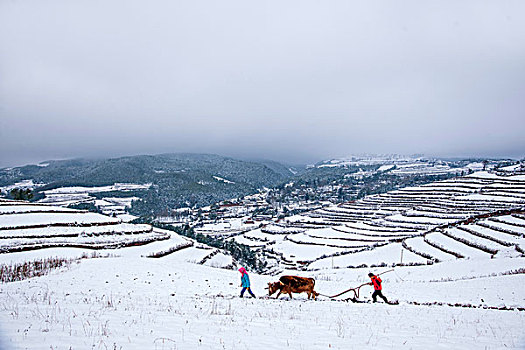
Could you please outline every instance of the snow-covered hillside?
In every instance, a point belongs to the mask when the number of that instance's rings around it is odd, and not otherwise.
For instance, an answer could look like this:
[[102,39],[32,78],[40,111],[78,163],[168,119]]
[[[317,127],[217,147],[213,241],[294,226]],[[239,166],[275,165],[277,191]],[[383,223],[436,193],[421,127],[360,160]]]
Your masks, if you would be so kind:
[[438,159],[430,159],[425,157],[417,156],[387,155],[361,155],[359,156],[353,156],[328,160],[318,163],[316,167],[321,168],[325,168],[357,166],[359,167],[364,166],[377,165],[380,172],[387,171],[400,176],[417,174],[424,175],[432,175],[459,174],[463,172],[467,173],[471,171],[478,171],[483,169],[484,165],[479,162],[470,162],[460,167],[455,166],[451,166],[451,162]]
[[[525,347],[523,328],[525,324],[525,222],[524,177],[519,175],[501,176],[478,172],[474,175],[368,197],[352,203],[320,209],[245,232],[230,225],[214,232],[213,225],[202,227],[201,233],[227,236],[261,251],[273,266],[272,275],[250,274],[253,292],[260,298],[240,298],[238,264],[228,254],[171,232],[144,225],[131,225],[103,215],[39,204],[1,200],[0,205],[0,241],[4,253],[0,255],[0,274],[3,281],[0,292],[0,349],[272,349],[282,348],[301,349],[397,348],[438,349],[504,348],[519,349]],[[286,274],[314,277],[318,300],[306,300],[306,295],[295,294],[293,301],[284,296],[277,300],[265,296],[267,284]],[[326,297],[369,282],[368,272],[382,273],[384,293],[395,305],[370,303],[372,288],[366,284],[360,288],[359,304],[347,300],[353,292],[334,299]],[[50,261],[59,267],[32,274],[30,270]]]
[[136,218],[126,213],[132,204],[132,201],[141,199],[133,196],[129,197],[123,197],[105,196],[98,200],[93,194],[108,193],[123,193],[140,190],[145,190],[151,187],[152,183],[143,184],[121,183],[116,183],[110,186],[104,186],[84,187],[80,186],[70,187],[61,187],[51,190],[42,191],[45,197],[38,202],[50,205],[63,206],[83,204],[91,203],[99,209],[103,213],[107,215],[116,215],[120,218],[127,221],[128,216],[131,220]]
[[[370,196],[356,201],[325,207],[305,214],[288,217],[278,223],[237,235],[231,239],[258,249],[280,268],[315,269],[322,267],[332,267],[424,264],[452,259],[473,257],[498,258],[504,254],[523,255],[525,228],[525,218],[521,213],[525,213],[525,176],[508,174],[502,175],[486,172],[479,172],[466,176],[415,187],[409,187],[383,194]],[[484,230],[494,229],[484,235],[459,234],[458,230],[464,233],[463,227],[474,223],[478,226],[485,226]],[[493,228],[495,221],[515,223],[506,234],[508,238],[498,238],[500,232]]]
[[5,253],[54,247],[83,247],[95,249],[108,248],[116,248],[124,246],[145,244],[153,241],[167,239],[169,235],[155,230],[149,225],[137,225],[124,223],[119,219],[94,213],[55,206],[0,199],[0,252]]
[[[402,347],[423,349],[446,348],[464,349],[479,348],[523,348],[525,341],[523,330],[525,323],[525,294],[521,287],[525,281],[525,258],[454,260],[428,266],[398,267],[382,276],[385,295],[392,300],[399,300],[399,305],[356,303],[330,300],[322,296],[316,301],[306,301],[306,295],[295,295],[294,299],[239,298],[239,272],[195,264],[199,249],[191,247],[157,259],[145,257],[186,240],[173,234],[169,240],[151,243],[147,245],[100,252],[101,256],[112,253],[108,258],[85,259],[65,269],[56,270],[45,276],[2,285],[0,296],[0,329],[2,349],[272,349],[282,348],[301,349],[397,348]],[[299,274],[316,278],[316,291],[330,295],[368,282],[366,269],[331,269]],[[53,249],[0,255],[0,262],[23,261],[50,256],[74,257],[79,255],[83,249]],[[264,297],[266,283],[278,277],[251,274],[252,289],[257,296]],[[361,287],[360,301],[370,300],[371,286]],[[383,270],[378,268],[371,270],[379,274]]]

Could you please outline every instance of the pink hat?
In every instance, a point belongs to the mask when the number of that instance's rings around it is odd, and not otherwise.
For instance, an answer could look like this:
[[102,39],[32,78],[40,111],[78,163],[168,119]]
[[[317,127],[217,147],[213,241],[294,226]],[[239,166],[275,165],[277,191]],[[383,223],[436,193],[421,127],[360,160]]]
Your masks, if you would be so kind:
[[237,270],[242,274],[246,274],[247,272],[244,267],[242,267]]

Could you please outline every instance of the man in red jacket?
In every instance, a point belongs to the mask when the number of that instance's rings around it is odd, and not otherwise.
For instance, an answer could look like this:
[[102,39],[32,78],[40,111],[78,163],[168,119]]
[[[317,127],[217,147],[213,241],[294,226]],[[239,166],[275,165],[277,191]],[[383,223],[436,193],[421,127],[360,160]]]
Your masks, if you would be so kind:
[[371,279],[371,283],[369,283],[369,284],[374,286],[374,294],[373,292],[372,297],[374,304],[377,300],[377,296],[379,296],[387,303],[389,303],[387,299],[382,293],[382,287],[381,282],[382,282],[380,278],[372,273],[367,274]]

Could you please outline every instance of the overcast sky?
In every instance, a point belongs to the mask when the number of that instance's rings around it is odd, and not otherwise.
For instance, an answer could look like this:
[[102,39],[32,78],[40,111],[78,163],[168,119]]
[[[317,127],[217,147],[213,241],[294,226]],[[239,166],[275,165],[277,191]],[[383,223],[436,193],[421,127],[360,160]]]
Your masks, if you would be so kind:
[[0,0],[0,168],[51,159],[177,152],[207,152],[246,158],[264,158],[285,161],[311,161],[362,153],[422,153],[432,156],[525,156],[525,1],[443,1],[311,1],[115,0]]

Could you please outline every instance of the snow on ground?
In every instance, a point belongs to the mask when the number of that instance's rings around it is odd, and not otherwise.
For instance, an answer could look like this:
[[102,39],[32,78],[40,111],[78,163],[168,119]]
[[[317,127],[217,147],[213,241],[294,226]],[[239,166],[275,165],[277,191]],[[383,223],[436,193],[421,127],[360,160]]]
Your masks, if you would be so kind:
[[150,225],[137,225],[126,223],[122,223],[120,219],[106,216],[100,214],[39,204],[35,205],[29,203],[4,200],[0,202],[0,208],[4,213],[0,215],[0,253],[6,253],[15,251],[56,247],[90,246],[94,248],[107,248],[125,245],[145,244],[149,241],[166,239],[169,235],[153,231]]
[[[0,251],[4,253],[15,250],[22,249],[40,249],[48,247],[78,246],[79,245],[88,247],[99,248],[110,246],[117,246],[141,244],[145,244],[148,242],[165,238],[164,236],[156,233],[146,231],[141,233],[133,232],[133,234],[105,234],[98,236],[81,235],[72,237],[64,237],[20,238],[4,238],[0,240]],[[148,231],[152,229],[150,227]]]
[[525,224],[523,220],[509,215],[505,216],[503,216],[498,218],[499,220],[504,221],[508,223],[514,224],[523,225]]
[[117,223],[120,221],[115,218],[105,216],[97,213],[83,212],[77,212],[73,213],[22,213],[15,215],[0,215],[0,228],[9,228],[24,227],[38,225],[61,224],[75,223],[82,224],[113,223]]
[[83,194],[61,195],[52,195],[38,201],[38,203],[54,205],[59,206],[66,207],[70,205],[74,205],[80,203],[87,203],[95,199],[88,194]]
[[444,247],[448,250],[460,254],[466,258],[472,258],[470,257],[479,258],[489,258],[490,254],[475,248],[469,246],[462,243],[439,232],[434,232],[427,235],[426,236],[427,241],[434,243],[440,247]]
[[501,244],[493,241],[482,237],[480,237],[466,231],[461,230],[457,228],[450,228],[446,231],[454,237],[471,242],[480,246],[485,247],[496,250],[503,250],[507,248]]
[[7,236],[14,238],[26,238],[30,237],[35,238],[39,237],[44,238],[51,236],[91,235],[108,234],[119,234],[123,233],[130,234],[144,232],[151,230],[151,226],[144,224],[130,224],[124,223],[119,224],[85,227],[72,226],[50,227],[43,227],[26,229],[22,229],[0,230],[0,238],[5,240]]
[[441,261],[452,260],[456,258],[453,255],[446,253],[430,245],[425,242],[423,236],[418,237],[410,238],[405,241],[407,245],[417,252],[429,255]]
[[28,180],[24,180],[20,182],[14,183],[16,184],[0,187],[0,192],[8,192],[15,188],[18,189],[22,188],[23,189],[29,189],[33,190],[36,187],[42,186],[46,184],[40,183],[34,183],[32,179]]
[[91,195],[95,193],[114,192],[127,192],[147,189],[152,186],[150,183],[144,184],[120,183],[115,184],[106,186],[90,187],[77,186],[69,187],[62,187],[44,191],[45,197],[37,202],[44,204],[52,204],[62,206],[67,206],[82,203],[86,203],[93,202],[104,214],[116,214],[118,215],[125,214],[127,208],[131,207],[133,201],[138,200],[138,197],[105,197],[100,200]]
[[395,165],[384,165],[380,166],[377,170],[379,172],[386,171],[391,169],[395,167]]
[[428,260],[403,248],[400,243],[395,243],[384,246],[378,247],[374,249],[357,253],[346,254],[339,256],[326,258],[316,261],[309,265],[309,269],[314,270],[318,269],[343,268],[350,266],[358,266],[363,264],[370,265],[378,264],[378,262],[384,263],[389,265],[403,263],[407,264],[412,263],[424,264]]
[[326,246],[331,246],[344,248],[363,247],[371,243],[368,242],[354,241],[336,239],[332,239],[320,238],[302,233],[297,234],[289,235],[288,234],[287,239],[293,242],[300,243],[317,245]]
[[[414,231],[406,231],[404,232],[398,229],[392,231],[388,231],[387,228],[379,230],[371,231],[360,228],[355,228],[350,225],[346,224],[342,226],[333,227],[332,230],[340,233],[340,235],[344,235],[348,238],[355,238],[373,240],[387,240],[385,239],[404,237],[414,235]],[[311,235],[316,235],[315,233]]]
[[[80,258],[85,252],[89,255],[94,252],[89,250],[76,248],[67,248],[61,247],[59,248],[51,248],[36,250],[27,251],[4,254],[0,254],[0,264],[17,264],[22,263],[26,261],[32,261],[40,259],[52,258],[75,259]],[[115,255],[121,252],[117,250],[109,250],[108,251],[96,251],[98,253],[106,255],[107,253],[109,251]]]
[[195,232],[204,234],[219,235],[236,233],[242,231],[246,231],[251,229],[255,229],[258,225],[254,224],[245,224],[245,218],[233,218],[225,221],[210,223],[206,223],[201,226],[195,228]]
[[[344,226],[354,229],[362,230],[362,231],[366,232],[373,233],[377,232],[382,235],[390,233],[391,233],[395,235],[401,234],[399,235],[405,234],[405,232],[399,232],[400,230],[399,228],[385,227],[377,228],[379,227],[373,226],[364,222],[348,222],[350,223],[345,223]],[[406,234],[410,234],[410,232],[406,232]],[[338,227],[339,230],[342,227]]]
[[[195,247],[188,248],[175,253],[179,260],[190,263],[195,264],[201,261],[208,256],[215,250],[211,249],[205,249],[198,246],[193,246]],[[188,270],[194,268],[193,266],[187,266]],[[160,259],[165,259],[164,257]]]
[[[396,267],[393,272],[389,272],[381,276],[384,284],[384,295],[400,301],[435,302],[435,301],[451,303],[467,303],[475,305],[519,307],[525,304],[525,293],[519,285],[525,281],[525,274],[504,275],[509,272],[525,268],[525,258],[510,258],[508,259],[475,259],[450,261],[422,266],[410,266]],[[349,269],[321,270],[314,274],[319,281],[317,290],[330,295],[338,291],[338,282],[348,281],[348,288],[356,286],[369,281],[367,277],[368,270],[378,274],[391,268],[368,268],[366,269]],[[372,291],[371,287],[365,287],[366,294]],[[364,300],[369,298],[368,294],[363,296]]]
[[285,240],[277,243],[271,246],[272,249],[278,252],[283,254],[288,258],[295,261],[310,261],[315,260],[325,255],[331,255],[347,251],[352,248],[342,248],[328,247],[326,246],[321,249],[320,250],[319,246],[306,244],[297,244],[291,241]]
[[118,219],[123,221],[124,222],[130,222],[138,218],[138,217],[133,215],[127,214],[121,214],[116,216]]
[[129,208],[130,207],[132,206],[132,202],[135,201],[140,200],[140,198],[138,197],[104,197],[104,200],[115,205],[121,205]]
[[233,264],[233,260],[231,256],[220,253],[215,255],[206,261],[204,264],[205,265],[213,267],[223,267],[228,266]]
[[266,246],[266,243],[262,241],[258,240],[253,240],[247,238],[247,237],[240,235],[242,236],[237,236],[234,238],[232,238],[233,241],[234,239],[237,243],[247,245],[247,246],[255,248],[256,247],[262,247]]
[[227,231],[225,232],[232,230],[232,224],[229,222],[220,222],[218,223],[207,223],[195,229],[198,232],[207,232],[205,231],[212,232],[216,232]]
[[[397,306],[382,304],[361,304],[333,301],[321,296],[318,301],[307,301],[305,294],[295,294],[293,301],[283,296],[280,300],[239,298],[240,273],[187,263],[187,255],[192,247],[159,259],[143,258],[146,253],[159,248],[146,246],[121,249],[118,257],[88,259],[65,270],[56,271],[47,276],[2,285],[0,293],[0,325],[3,349],[281,349],[342,349],[370,347],[380,349],[403,348],[433,349],[512,348],[517,349],[525,347],[525,312],[462,308],[436,305],[428,306],[413,305],[408,302],[431,302],[470,303],[475,305],[525,307],[525,293],[521,287],[525,281],[525,275],[500,275],[505,272],[525,267],[525,259],[464,260],[418,267],[400,267],[382,276],[385,296],[401,301]],[[300,275],[316,277],[316,291],[326,294],[336,293],[369,281],[366,275],[370,269],[332,269],[315,272],[293,272]],[[253,290],[257,296],[264,296],[266,283],[278,278],[250,273]],[[370,300],[371,286],[361,287],[361,300]],[[371,269],[378,274],[383,269]]]
[[[525,228],[511,225],[504,223],[494,221],[490,220],[485,220],[484,223],[491,226],[492,227],[498,228],[516,233],[521,233],[522,236],[525,235]],[[521,220],[521,224],[523,225],[524,220]]]
[[[150,254],[156,252],[165,251],[175,246],[179,246],[187,243],[192,241],[188,238],[184,237],[174,233],[171,231],[158,228],[154,228],[153,231],[156,233],[167,234],[171,238],[148,244],[147,247],[150,248]],[[128,251],[127,249],[120,251]]]
[[220,182],[223,182],[229,184],[234,184],[236,183],[229,180],[216,176],[213,176],[214,179]]
[[[401,243],[395,243],[362,252],[330,257],[351,250],[325,246],[294,243],[289,239],[300,238],[301,243],[313,243],[313,235],[319,244],[342,235],[356,237],[328,229],[307,229],[300,222],[331,222],[337,210],[347,218],[362,212],[363,220],[343,221],[347,232],[353,227],[371,235],[386,234],[422,223],[431,226],[448,222],[441,213],[471,212],[471,207],[457,209],[453,204],[478,204],[492,208],[506,208],[517,200],[496,205],[482,202],[488,195],[461,196],[461,201],[443,201],[412,194],[404,195],[400,193],[366,198],[358,203],[323,211],[324,217],[297,216],[286,219],[305,232],[294,234],[277,226],[267,232],[258,229],[230,238],[242,242],[263,243],[300,267],[305,267],[299,261],[320,259],[308,266],[309,271],[289,270],[282,273],[316,278],[316,290],[322,294],[317,301],[307,301],[305,295],[283,296],[279,299],[238,299],[240,276],[238,272],[213,267],[231,265],[232,258],[215,249],[196,244],[160,258],[146,258],[151,254],[168,250],[189,241],[173,233],[170,239],[127,248],[96,251],[107,258],[88,259],[42,277],[2,284],[0,294],[0,349],[9,349],[268,349],[342,349],[370,347],[382,349],[403,347],[420,349],[525,348],[525,260],[514,247],[506,247],[496,254],[497,258],[437,232],[405,240],[406,247],[446,261],[426,266],[427,259],[404,249],[402,262],[424,264],[420,266],[399,266],[381,276],[384,282],[384,295],[393,300],[399,300],[399,306],[392,305],[331,301],[325,297],[368,282],[367,272],[382,273],[390,267],[344,268],[348,266],[391,264],[401,261]],[[49,248],[31,252],[0,254],[0,263],[8,264],[50,256],[77,257],[92,250]],[[523,238],[481,226],[482,222],[491,226],[523,233],[521,226],[501,224],[488,219],[467,226],[485,235],[522,246]],[[276,281],[278,277],[251,273],[252,288],[256,295],[263,296],[268,282]],[[497,248],[500,244],[451,228],[450,233],[460,238]],[[476,183],[505,182],[502,178],[483,175],[479,178],[467,178],[465,186],[476,188]],[[459,259],[425,243],[425,239],[465,255],[470,259]],[[428,209],[430,216],[408,216],[417,214],[413,206],[436,204],[436,210]],[[369,301],[372,288],[366,284],[361,290],[360,300]],[[472,304],[475,308],[455,307],[447,305],[417,305],[417,303]],[[521,225],[523,220],[508,216],[499,218]],[[482,309],[484,307],[506,307],[514,310]],[[449,190],[461,185],[448,181]],[[366,205],[379,208],[372,215]],[[379,227],[385,215],[392,215]],[[505,198],[505,190],[496,199]]]
[[519,199],[515,197],[506,197],[495,195],[475,194],[471,194],[473,195],[469,195],[456,199],[459,200],[467,200],[488,201],[493,201],[514,202],[518,202],[520,203],[525,202],[525,198],[523,199]]
[[92,187],[84,187],[80,186],[66,187],[61,187],[56,189],[43,191],[45,195],[58,194],[64,194],[87,193],[97,193],[101,192],[122,191],[130,191],[135,190],[148,189],[152,185],[151,183],[145,184],[118,183],[117,183],[113,184],[115,185]]
[[282,240],[285,235],[276,234],[264,232],[259,228],[248,232],[243,235],[249,238],[255,238],[253,239],[272,241],[276,239]]
[[525,249],[525,238],[512,235],[502,232],[490,229],[482,226],[476,225],[470,225],[469,228],[486,236],[488,236],[504,242],[506,242],[517,245],[523,249]]
[[[472,174],[466,175],[467,177],[483,179],[499,180],[503,178],[505,181],[505,177],[500,176],[495,173],[486,171],[479,171],[481,172],[476,172]],[[525,181],[525,175],[512,175],[514,176],[510,177],[512,180],[519,181]]]
[[56,206],[38,205],[16,205],[12,204],[10,205],[0,205],[0,215],[13,214],[21,213],[42,212],[78,212],[78,210],[67,208],[60,207]]
[[413,216],[406,216],[399,214],[389,216],[385,217],[385,220],[396,222],[408,222],[420,224],[432,224],[436,225],[445,224],[451,222],[457,221],[457,219],[434,218],[429,217],[417,216],[411,217]]

